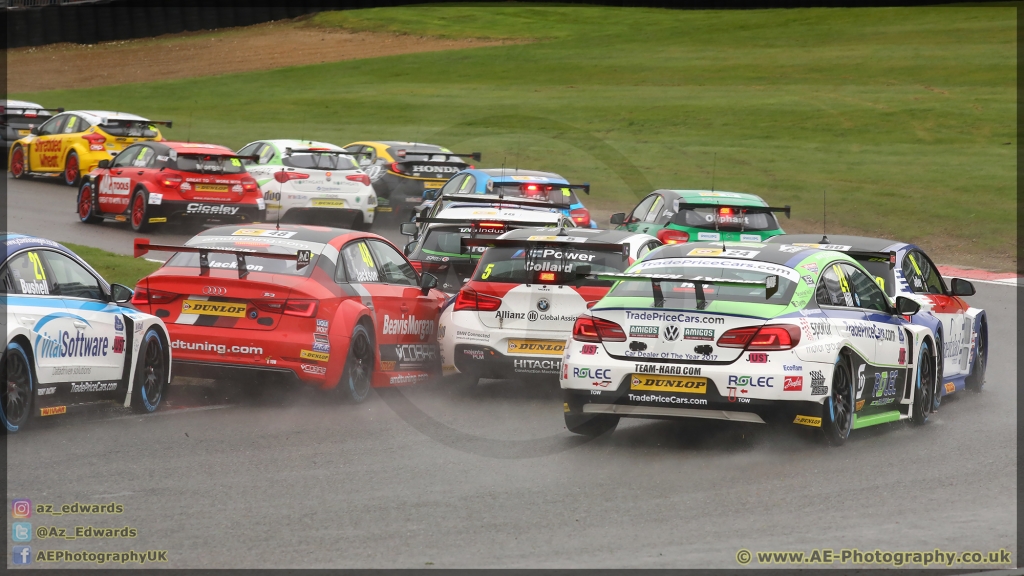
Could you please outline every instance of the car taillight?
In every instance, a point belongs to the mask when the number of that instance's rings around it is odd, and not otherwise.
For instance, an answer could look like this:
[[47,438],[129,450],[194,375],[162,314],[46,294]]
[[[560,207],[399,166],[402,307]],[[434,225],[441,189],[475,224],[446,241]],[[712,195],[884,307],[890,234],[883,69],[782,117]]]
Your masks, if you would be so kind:
[[412,266],[417,272],[418,273],[422,273],[423,267],[423,266],[422,262],[413,260],[410,260],[410,263]]
[[251,301],[257,309],[267,312],[275,312],[293,316],[306,317],[311,317],[315,316],[318,309],[318,301],[311,299],[264,299]]
[[685,243],[689,242],[689,235],[687,232],[665,228],[661,228],[657,233],[656,236],[662,243],[667,245],[670,244]]
[[613,322],[598,318],[586,316],[580,316],[574,325],[573,330],[573,339],[578,341],[587,342],[600,342],[604,341],[623,342],[627,339],[624,331],[621,326]]
[[395,162],[390,165],[390,170],[393,172],[398,173],[402,173],[397,162]]
[[132,297],[132,304],[147,304],[154,305],[165,304],[173,301],[179,295],[172,293],[148,289],[138,285]]
[[284,170],[275,172],[274,177],[277,182],[281,183],[285,183],[291,180],[304,179],[308,179],[310,175],[303,173],[286,171],[282,171]]
[[371,183],[368,175],[360,173],[362,174],[355,174],[347,175],[346,178],[347,180],[352,181],[359,182],[367,186],[369,186]]
[[165,188],[169,188],[174,189],[179,188],[183,181],[183,178],[177,174],[170,173],[168,174],[163,174],[161,177],[161,183]]
[[505,232],[507,227],[506,223],[502,222],[477,222],[475,226],[479,231],[490,233],[498,233]]
[[799,344],[801,336],[800,327],[793,325],[770,325],[772,326],[738,328],[726,331],[718,340],[717,345],[721,347],[764,351],[792,349]]
[[251,178],[243,178],[241,182],[244,193],[255,192],[259,192],[259,186],[256,180]]
[[502,300],[497,297],[481,294],[473,290],[464,289],[458,293],[454,306],[454,311],[467,310],[474,310],[486,312],[491,311],[497,311],[501,306]]
[[551,283],[555,282],[556,278],[556,272],[541,272],[537,275],[536,279],[538,283]]
[[586,208],[578,208],[570,211],[570,216],[577,226],[589,227],[591,219],[589,212]]
[[91,151],[102,151],[104,148],[104,144],[106,139],[103,135],[96,133],[83,134],[83,138],[89,142],[89,147]]

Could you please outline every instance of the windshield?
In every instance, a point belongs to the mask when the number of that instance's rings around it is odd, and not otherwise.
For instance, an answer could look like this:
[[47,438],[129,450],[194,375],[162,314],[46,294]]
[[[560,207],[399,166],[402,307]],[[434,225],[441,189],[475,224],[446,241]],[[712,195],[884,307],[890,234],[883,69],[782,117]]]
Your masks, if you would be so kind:
[[112,136],[123,137],[155,138],[158,134],[156,128],[148,123],[148,121],[128,120],[108,120],[108,122],[100,126],[101,129]]
[[895,297],[894,278],[893,270],[890,266],[888,257],[877,257],[855,257],[858,263],[865,268],[877,285],[883,289],[888,296]]
[[[308,277],[315,266],[317,258],[324,248],[324,244],[273,238],[215,237],[195,237],[185,245],[198,247],[221,248],[245,251],[254,255],[246,257],[246,268],[251,272],[257,272],[295,276]],[[312,254],[311,263],[300,270],[296,270],[296,261],[260,258],[256,255],[260,253],[296,254],[298,250],[310,250]],[[235,254],[209,253],[209,268],[218,269],[237,270],[237,260]],[[167,262],[166,266],[199,268],[200,255],[196,253],[176,253]]]
[[329,153],[298,153],[282,157],[282,164],[287,167],[306,169],[333,170],[357,170],[358,166],[352,158],[343,154]]
[[[719,258],[674,258],[641,262],[631,271],[643,274],[668,274],[681,275],[695,279],[710,278],[764,282],[766,277],[770,274],[779,276],[779,290],[769,299],[765,298],[765,288],[761,286],[727,286],[705,285],[703,289],[705,299],[709,304],[717,301],[783,305],[788,305],[800,279],[799,274],[793,269],[765,262]],[[667,307],[691,308],[696,309],[696,292],[693,283],[674,281],[664,281],[660,284]],[[640,297],[653,298],[653,289],[651,281],[622,281],[609,292],[608,297]]]
[[184,154],[179,153],[171,166],[179,171],[208,174],[240,174],[247,172],[240,159],[230,156],[218,155]]
[[680,226],[716,230],[716,213],[718,218],[717,229],[725,231],[767,231],[779,229],[779,225],[774,215],[770,213],[757,213],[740,215],[741,207],[699,207],[680,210],[672,219],[672,223]]
[[[622,252],[614,253],[587,250],[584,245],[563,247],[555,246],[539,246],[531,248],[489,248],[478,264],[474,276],[475,281],[494,282],[523,283],[537,281],[540,273],[555,273],[553,279],[543,279],[544,283],[575,283],[577,266],[590,265],[590,274],[601,273],[620,273],[628,267],[628,259],[623,257]],[[601,285],[610,286],[613,282],[603,281],[587,281],[587,285]]]

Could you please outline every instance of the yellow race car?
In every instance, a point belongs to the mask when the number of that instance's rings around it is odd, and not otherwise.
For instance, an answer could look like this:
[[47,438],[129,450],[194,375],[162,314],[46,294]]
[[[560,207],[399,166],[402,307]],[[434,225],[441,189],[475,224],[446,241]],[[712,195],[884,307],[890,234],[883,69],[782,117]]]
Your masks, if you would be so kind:
[[172,126],[171,121],[152,121],[136,115],[119,112],[101,111],[68,111],[54,116],[44,123],[31,129],[30,134],[16,141],[11,147],[8,159],[8,169],[16,179],[32,175],[61,177],[66,185],[78,187],[82,174],[87,174],[97,167],[101,160],[109,160],[126,147],[139,141],[164,140],[156,125]]
[[424,191],[438,189],[452,176],[472,166],[460,158],[464,156],[477,161],[481,159],[481,152],[463,153],[454,153],[444,147],[424,143],[389,141],[359,141],[343,147],[358,160],[361,168],[370,177],[378,202],[377,211],[378,217],[401,216],[416,206],[423,202]]

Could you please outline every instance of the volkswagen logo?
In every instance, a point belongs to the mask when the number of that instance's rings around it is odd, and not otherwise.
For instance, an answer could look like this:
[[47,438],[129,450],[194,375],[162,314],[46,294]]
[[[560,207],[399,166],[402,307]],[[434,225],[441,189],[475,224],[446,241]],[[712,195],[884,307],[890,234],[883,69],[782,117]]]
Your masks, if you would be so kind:
[[203,294],[205,295],[222,296],[226,295],[227,291],[226,287],[212,286],[205,286],[203,289]]
[[541,299],[537,302],[536,306],[539,311],[544,312],[548,310],[550,306],[549,300],[545,299]]
[[678,339],[679,335],[679,331],[678,327],[673,325],[665,326],[664,334],[664,338],[668,341],[674,341]]

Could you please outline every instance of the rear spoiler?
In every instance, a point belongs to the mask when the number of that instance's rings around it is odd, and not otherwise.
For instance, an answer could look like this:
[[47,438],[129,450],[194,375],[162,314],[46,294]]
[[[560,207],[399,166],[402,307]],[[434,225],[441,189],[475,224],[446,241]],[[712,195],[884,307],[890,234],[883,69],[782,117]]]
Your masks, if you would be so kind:
[[420,151],[418,150],[396,149],[395,156],[403,161],[407,155],[443,156],[447,159],[453,157],[470,157],[476,161],[480,161],[482,157],[481,152],[462,153],[446,152]]
[[725,203],[689,203],[679,202],[677,206],[679,210],[697,208],[729,208],[742,213],[766,213],[781,212],[785,214],[788,220],[791,216],[791,205],[786,205],[782,207],[752,206],[742,206],[732,205]]
[[238,249],[218,248],[208,248],[189,246],[179,246],[152,244],[148,238],[135,238],[134,243],[134,257],[138,258],[152,251],[183,253],[198,253],[200,257],[200,275],[204,276],[210,273],[208,254],[213,253],[233,254],[236,256],[238,275],[239,279],[244,279],[248,274],[246,262],[246,257],[282,260],[296,260],[296,269],[301,269],[310,264],[312,255],[311,250],[298,250],[296,254],[260,253]]
[[777,293],[780,278],[776,275],[767,275],[764,281],[746,280],[738,280],[719,278],[694,278],[683,275],[669,274],[605,274],[585,275],[580,272],[580,275],[590,279],[618,281],[651,281],[655,308],[663,308],[664,300],[660,282],[667,281],[692,283],[695,288],[698,310],[705,309],[706,303],[703,287],[710,284],[725,286],[750,287],[763,287],[766,292],[766,300],[770,298]]
[[516,220],[488,220],[484,219],[480,220],[451,219],[439,218],[416,219],[415,224],[425,224],[438,223],[458,225],[468,225],[482,232],[486,227],[481,228],[481,224],[487,222],[499,223],[504,224],[506,228],[514,226],[519,228],[538,227],[556,227],[558,223],[548,222],[522,221]]
[[296,148],[286,147],[283,154],[288,155],[304,153],[332,154],[336,155],[359,156],[370,156],[370,153],[362,152],[358,153],[350,152],[344,149],[338,150],[323,148]]
[[871,258],[884,259],[888,260],[890,270],[896,267],[897,254],[895,251],[891,251],[887,254],[880,252],[847,251],[846,251],[844,253],[855,259],[867,259]]
[[435,199],[435,202],[449,200],[453,202],[478,203],[484,204],[516,206],[536,207],[561,210],[560,209],[568,206],[545,202],[526,200],[521,200],[517,198],[510,199],[489,197],[482,195],[466,194],[468,195],[445,195]]
[[245,160],[253,162],[258,162],[260,155],[240,155],[233,153],[222,153],[220,154],[216,153],[194,152],[180,152],[175,150],[175,157],[186,156],[215,156],[227,158],[236,158],[241,160]]
[[118,122],[129,123],[133,122],[143,124],[149,124],[162,125],[171,128],[172,126],[172,121],[158,121],[148,120],[126,119],[117,119],[101,118],[100,125],[109,125]]
[[[62,107],[54,108],[41,108],[0,106],[0,116],[15,115],[19,115],[27,117],[34,117],[29,115],[30,113],[36,116],[41,112],[61,114],[66,110]],[[21,112],[12,112],[12,110],[18,110]]]
[[614,253],[620,253],[625,260],[629,258],[629,245],[604,242],[590,242],[583,238],[575,236],[532,236],[526,239],[496,239],[462,238],[462,246],[471,247],[522,248],[531,248],[539,246],[554,246],[563,247],[568,244],[588,251]]
[[524,181],[499,182],[492,181],[492,187],[497,188],[501,187],[510,188],[514,187],[517,188],[523,185],[530,185],[528,184],[550,186],[552,190],[559,189],[582,190],[585,194],[590,195],[590,183],[576,184],[551,183]]

